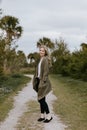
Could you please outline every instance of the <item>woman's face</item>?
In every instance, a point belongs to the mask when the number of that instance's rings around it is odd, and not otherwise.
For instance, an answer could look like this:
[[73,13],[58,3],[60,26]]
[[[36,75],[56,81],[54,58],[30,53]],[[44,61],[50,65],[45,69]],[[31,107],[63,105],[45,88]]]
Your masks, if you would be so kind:
[[44,48],[40,48],[39,52],[41,57],[45,56],[45,49]]

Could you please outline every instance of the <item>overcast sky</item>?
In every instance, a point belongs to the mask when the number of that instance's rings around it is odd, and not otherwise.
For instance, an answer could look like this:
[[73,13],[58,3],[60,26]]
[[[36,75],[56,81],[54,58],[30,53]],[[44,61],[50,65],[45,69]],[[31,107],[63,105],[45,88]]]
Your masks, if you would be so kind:
[[81,43],[83,42],[87,42],[87,0],[2,0],[2,2],[0,2],[0,5],[3,10],[3,14],[6,15],[11,15],[17,17],[19,20],[22,27],[23,25],[23,29],[24,31],[22,36],[18,42],[18,49],[20,49],[24,51],[26,55],[32,52],[36,51],[36,44],[40,37],[41,39],[43,36],[51,38],[53,40],[57,39],[62,36],[64,38],[70,49],[70,50],[74,50],[79,48]]

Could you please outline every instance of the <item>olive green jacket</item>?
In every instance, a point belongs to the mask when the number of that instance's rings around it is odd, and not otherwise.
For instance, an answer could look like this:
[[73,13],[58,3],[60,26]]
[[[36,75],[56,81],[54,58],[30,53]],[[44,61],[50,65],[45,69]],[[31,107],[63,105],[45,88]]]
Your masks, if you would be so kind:
[[[38,88],[38,93],[37,91],[38,96],[38,100],[39,100],[46,96],[52,89],[50,81],[48,76],[49,72],[49,68],[48,57],[46,56],[44,56],[41,63],[41,67],[40,78],[40,82]],[[36,78],[38,74],[37,71],[38,73],[38,68],[36,68],[36,70],[35,74],[33,78],[33,88],[36,92],[35,79]]]

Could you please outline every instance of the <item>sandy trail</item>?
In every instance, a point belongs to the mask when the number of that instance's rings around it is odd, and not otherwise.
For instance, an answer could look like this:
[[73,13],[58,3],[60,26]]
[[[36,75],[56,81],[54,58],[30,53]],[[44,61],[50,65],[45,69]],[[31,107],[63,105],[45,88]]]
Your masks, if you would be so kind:
[[[31,81],[31,82],[27,84],[27,86],[20,91],[17,96],[14,97],[14,108],[11,110],[10,111],[7,118],[6,117],[5,121],[0,124],[0,130],[16,130],[16,126],[20,118],[23,114],[26,110],[27,112],[27,107],[26,103],[32,100],[36,100],[36,93],[32,88],[32,79]],[[44,124],[44,130],[50,130],[48,129],[53,130],[64,130],[66,127],[62,122],[61,123],[59,117],[55,115],[53,111],[53,107],[52,104],[55,99],[56,101],[56,97],[51,93],[47,96],[47,101],[50,107],[53,118],[53,119],[50,123]],[[25,76],[30,76],[32,78],[32,75],[27,75]]]

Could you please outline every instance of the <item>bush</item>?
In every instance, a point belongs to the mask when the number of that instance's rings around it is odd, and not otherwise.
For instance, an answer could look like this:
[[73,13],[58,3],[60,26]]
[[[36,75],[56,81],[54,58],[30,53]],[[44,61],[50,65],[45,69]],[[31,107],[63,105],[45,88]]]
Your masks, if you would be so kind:
[[20,74],[12,74],[12,76],[11,74],[12,78],[21,78],[23,76]]

